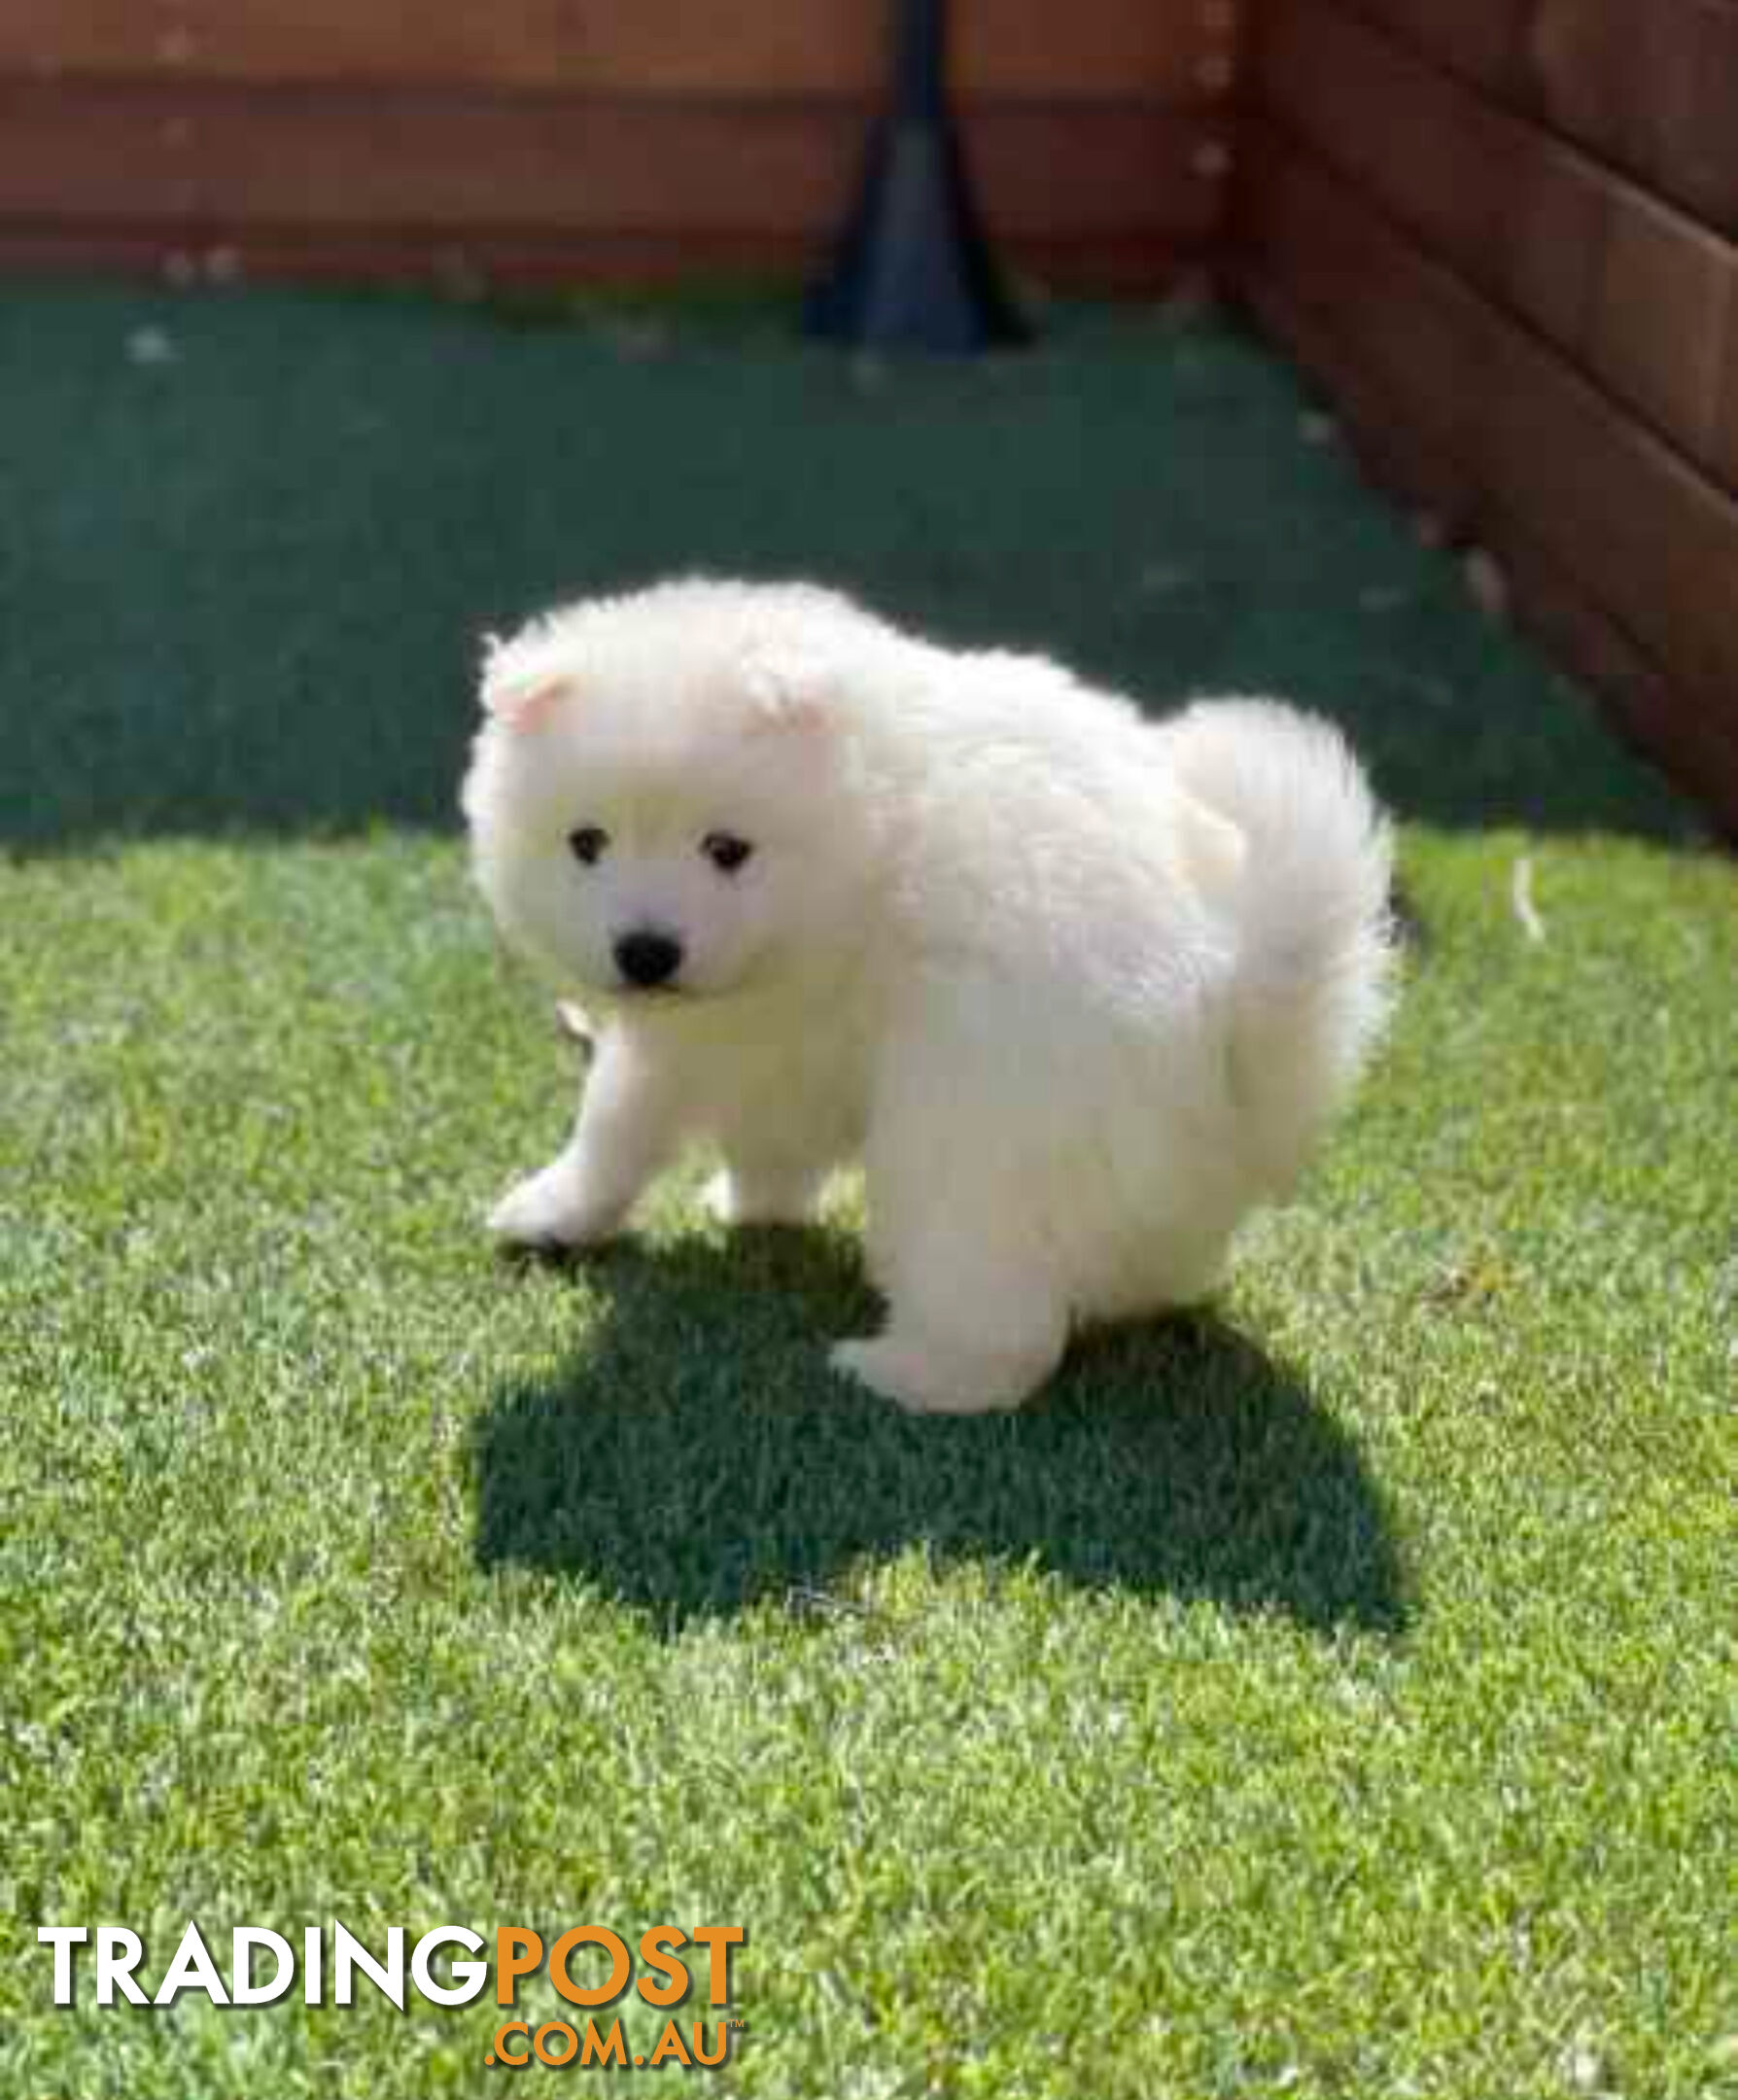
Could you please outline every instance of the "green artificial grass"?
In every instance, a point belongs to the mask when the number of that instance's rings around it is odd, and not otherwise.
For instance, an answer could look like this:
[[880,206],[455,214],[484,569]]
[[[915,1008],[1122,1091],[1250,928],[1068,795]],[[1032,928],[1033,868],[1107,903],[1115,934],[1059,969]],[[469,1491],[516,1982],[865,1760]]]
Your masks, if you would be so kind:
[[[13,288],[0,297],[0,2094],[39,2100],[487,2093],[494,2006],[219,2009],[54,2008],[39,1923],[129,1924],[153,1984],[193,1917],[226,1966],[229,1926],[537,1926],[743,1923],[724,2092],[816,2096],[1695,2096],[1732,2089],[1734,1310],[1734,882],[1695,822],[1318,442],[1286,370],[1225,330],[1156,315],[1057,314],[1038,352],[980,368],[860,368],[790,342],[766,309],[562,325],[397,301]],[[556,1144],[575,1075],[541,995],[501,960],[466,880],[452,811],[477,634],[556,594],[698,566],[829,577],[943,634],[1043,645],[1160,701],[1197,686],[1280,688],[1347,721],[1403,818],[1409,983],[1390,1049],[1296,1206],[1252,1227],[1233,1283],[1206,1312],[1095,1342],[1019,1418],[909,1421],[826,1376],[823,1343],[870,1319],[846,1184],[820,1230],[724,1238],[673,1184],[632,1242],[572,1269],[496,1260],[476,1227],[487,1198]],[[657,2075],[586,2069],[571,2090],[636,2091]],[[628,2002],[629,2046],[649,2049],[663,2017]],[[1544,939],[1513,906],[1522,861]]]

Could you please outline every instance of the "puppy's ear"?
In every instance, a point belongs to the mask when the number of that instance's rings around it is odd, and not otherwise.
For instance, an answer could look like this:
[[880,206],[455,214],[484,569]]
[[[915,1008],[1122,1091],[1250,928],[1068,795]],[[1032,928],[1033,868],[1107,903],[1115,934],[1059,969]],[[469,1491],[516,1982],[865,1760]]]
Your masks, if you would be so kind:
[[838,680],[834,666],[817,651],[781,642],[751,645],[742,660],[742,684],[758,723],[770,728],[788,728],[812,732],[823,727],[831,718]]
[[505,642],[493,635],[486,637],[481,687],[482,707],[492,718],[516,731],[530,732],[539,728],[572,688],[568,671],[524,637]]

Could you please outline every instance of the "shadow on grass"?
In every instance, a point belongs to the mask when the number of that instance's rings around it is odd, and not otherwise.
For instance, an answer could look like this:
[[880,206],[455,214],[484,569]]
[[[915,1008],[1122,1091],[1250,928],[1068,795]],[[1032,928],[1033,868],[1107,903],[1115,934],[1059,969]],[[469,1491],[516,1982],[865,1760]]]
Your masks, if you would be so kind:
[[655,1251],[623,1245],[587,1268],[607,1299],[597,1342],[554,1379],[505,1387],[478,1428],[479,1558],[580,1576],[672,1627],[696,1614],[733,1611],[765,1596],[811,1603],[854,1561],[922,1542],[937,1558],[1032,1562],[1069,1583],[1216,1600],[1241,1611],[1276,1610],[1310,1628],[1399,1632],[1408,1617],[1403,1572],[1378,1492],[1346,1433],[1316,1404],[1300,1376],[1208,1313],[1096,1337],[1076,1349],[1054,1385],[1015,1417],[909,1418],[832,1376],[824,1364],[826,1339],[872,1325],[877,1312],[851,1242],[817,1232],[739,1234],[728,1248],[702,1242]]

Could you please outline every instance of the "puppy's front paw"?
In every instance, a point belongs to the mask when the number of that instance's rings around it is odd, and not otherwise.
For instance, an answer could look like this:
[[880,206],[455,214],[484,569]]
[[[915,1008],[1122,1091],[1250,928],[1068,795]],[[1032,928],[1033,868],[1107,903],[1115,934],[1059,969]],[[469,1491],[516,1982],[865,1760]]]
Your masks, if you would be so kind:
[[610,1235],[619,1219],[617,1213],[607,1213],[589,1200],[567,1162],[559,1161],[517,1183],[491,1210],[486,1221],[489,1232],[504,1244],[543,1248],[578,1248],[597,1243]]
[[837,1344],[829,1354],[832,1367],[911,1414],[974,1414],[1017,1407],[1030,1388],[1025,1384],[1011,1384],[987,1365],[936,1357],[890,1335]]

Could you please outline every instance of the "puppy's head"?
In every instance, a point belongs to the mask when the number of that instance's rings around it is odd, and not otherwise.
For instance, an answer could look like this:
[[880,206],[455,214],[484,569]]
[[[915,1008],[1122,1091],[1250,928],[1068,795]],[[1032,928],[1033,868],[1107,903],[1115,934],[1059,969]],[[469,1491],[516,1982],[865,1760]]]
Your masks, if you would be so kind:
[[687,583],[573,609],[490,648],[482,683],[484,716],[464,795],[477,877],[507,937],[560,981],[621,1001],[714,998],[799,972],[850,938],[875,858],[854,785],[843,639],[849,624],[822,594]]

